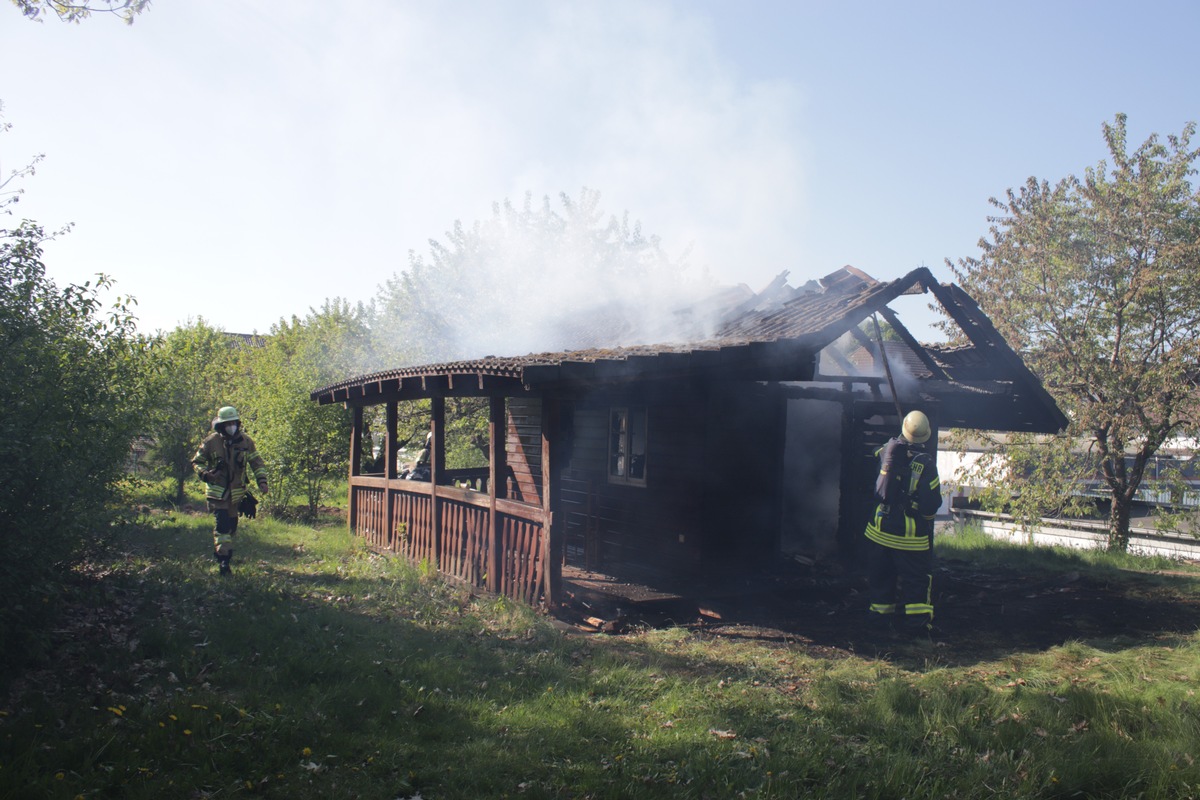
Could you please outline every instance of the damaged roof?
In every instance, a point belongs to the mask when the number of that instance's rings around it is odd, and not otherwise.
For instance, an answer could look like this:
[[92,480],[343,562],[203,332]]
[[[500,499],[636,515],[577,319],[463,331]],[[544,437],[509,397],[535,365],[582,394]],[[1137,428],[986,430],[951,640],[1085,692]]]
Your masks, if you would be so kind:
[[[890,361],[908,380],[895,390],[901,403],[936,407],[940,426],[1050,433],[1066,428],[1066,418],[1038,380],[966,293],[953,284],[939,285],[927,268],[921,267],[896,280],[882,283],[849,265],[816,282],[796,288],[787,285],[785,271],[761,292],[724,293],[715,331],[690,341],[632,346],[600,347],[506,357],[491,357],[402,367],[352,378],[314,390],[310,397],[321,403],[373,404],[387,400],[449,395],[537,392],[551,387],[684,378],[786,382],[805,385],[840,385],[844,394],[860,393],[864,400],[894,402],[878,368]],[[887,306],[901,295],[931,293],[970,343],[954,346],[919,344]],[[884,317],[901,340],[886,342],[882,349],[857,327],[877,313]],[[848,333],[858,340],[858,348],[843,354],[829,346]]]

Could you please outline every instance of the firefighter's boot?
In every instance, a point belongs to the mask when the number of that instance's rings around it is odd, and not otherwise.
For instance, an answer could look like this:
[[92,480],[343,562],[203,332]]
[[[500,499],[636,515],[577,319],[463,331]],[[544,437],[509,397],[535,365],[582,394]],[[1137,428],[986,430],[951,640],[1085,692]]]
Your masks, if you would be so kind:
[[870,635],[880,637],[889,637],[896,632],[896,616],[894,606],[874,606],[866,614],[866,629]]
[[219,569],[219,574],[223,576],[231,574],[231,559],[233,554],[231,549],[224,549],[224,551],[220,550],[216,551],[214,555],[218,563]]
[[918,614],[916,615],[909,615],[904,619],[903,626],[903,630],[906,635],[912,637],[929,637],[934,631],[931,614]]

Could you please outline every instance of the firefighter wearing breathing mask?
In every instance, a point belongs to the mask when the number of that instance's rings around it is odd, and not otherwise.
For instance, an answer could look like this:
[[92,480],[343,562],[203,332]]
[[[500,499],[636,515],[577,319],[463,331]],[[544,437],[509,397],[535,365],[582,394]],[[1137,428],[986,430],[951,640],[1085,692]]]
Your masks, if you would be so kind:
[[934,518],[942,502],[935,455],[926,451],[925,444],[932,437],[928,417],[920,411],[912,411],[904,417],[900,436],[890,439],[877,453],[881,462],[873,494],[878,506],[866,527],[869,612],[871,621],[885,624],[895,620],[909,633],[925,632],[931,629],[933,616],[932,587]]
[[212,423],[212,432],[206,436],[192,460],[195,472],[206,485],[207,508],[215,514],[214,553],[221,576],[230,574],[234,542],[239,516],[247,499],[248,476],[252,475],[261,494],[266,494],[268,489],[266,469],[263,459],[259,456],[252,440],[242,431],[238,411],[230,405],[219,409]]

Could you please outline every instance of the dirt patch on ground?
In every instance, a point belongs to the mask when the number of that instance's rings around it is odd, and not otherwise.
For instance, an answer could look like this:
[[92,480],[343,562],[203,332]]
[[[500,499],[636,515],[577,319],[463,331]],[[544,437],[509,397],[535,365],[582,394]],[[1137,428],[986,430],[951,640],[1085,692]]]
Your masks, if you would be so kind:
[[709,636],[754,639],[834,657],[856,654],[893,660],[958,665],[998,659],[1014,653],[1044,650],[1073,640],[1108,649],[1169,640],[1200,630],[1200,598],[1195,575],[1127,572],[1106,580],[1074,572],[1026,575],[997,570],[984,572],[965,562],[941,560],[934,578],[935,630],[929,635],[904,634],[872,624],[865,610],[865,581],[852,574],[817,575],[818,569],[787,565],[742,581],[698,582],[673,590],[652,589],[636,581],[598,580],[596,574],[567,575],[567,602],[558,617],[582,631],[621,633],[641,627],[683,626]]

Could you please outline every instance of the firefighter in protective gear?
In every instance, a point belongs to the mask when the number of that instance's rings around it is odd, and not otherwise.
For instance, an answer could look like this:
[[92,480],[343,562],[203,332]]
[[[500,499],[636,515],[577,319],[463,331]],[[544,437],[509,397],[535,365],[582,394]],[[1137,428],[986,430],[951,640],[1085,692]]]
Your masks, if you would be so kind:
[[429,481],[431,477],[431,470],[430,466],[433,434],[431,430],[426,436],[424,447],[419,452],[416,461],[410,466],[402,470],[400,477],[408,480]]
[[206,436],[192,460],[195,472],[206,485],[207,508],[214,513],[214,555],[218,563],[220,574],[229,575],[239,515],[239,506],[247,495],[248,477],[252,476],[261,494],[266,494],[268,489],[266,468],[251,439],[242,431],[238,411],[230,405],[219,409],[212,423],[212,432]]
[[903,419],[900,437],[891,438],[878,452],[880,467],[875,486],[876,511],[866,527],[869,610],[873,619],[881,621],[892,620],[898,615],[903,626],[912,631],[930,630],[933,617],[932,584],[934,518],[942,502],[935,455],[927,452],[924,446],[931,436],[930,420],[921,411],[912,411]]

